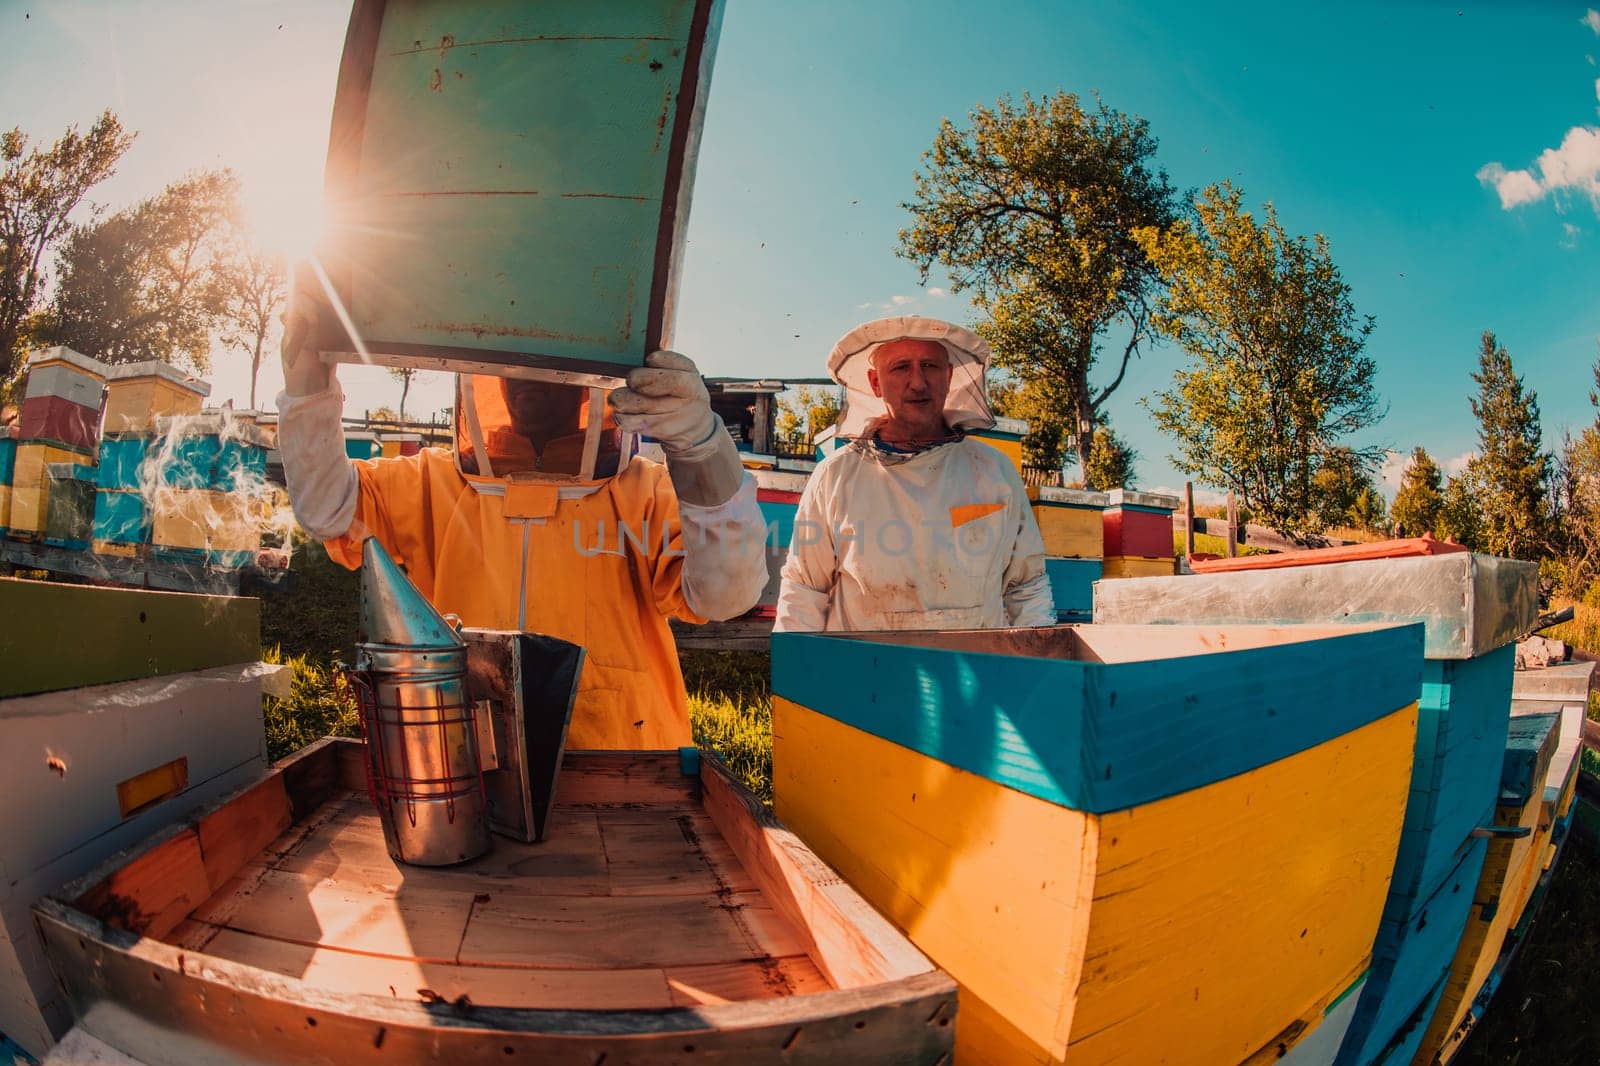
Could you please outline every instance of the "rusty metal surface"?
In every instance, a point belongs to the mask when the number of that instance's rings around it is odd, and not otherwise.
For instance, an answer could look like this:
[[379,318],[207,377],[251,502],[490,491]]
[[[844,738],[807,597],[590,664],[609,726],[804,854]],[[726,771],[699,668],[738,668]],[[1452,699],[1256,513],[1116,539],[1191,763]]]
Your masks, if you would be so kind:
[[671,338],[674,300],[722,0],[645,0],[620,6],[575,0],[534,4],[513,0],[480,0],[476,3],[357,1],[351,17],[335,100],[326,181],[331,240],[323,259],[362,345],[338,332],[323,338],[321,347],[351,361],[360,347],[379,363],[477,352],[482,360],[618,376]]
[[1425,630],[1425,657],[1438,660],[1471,659],[1516,640],[1537,616],[1537,564],[1477,554],[1460,553],[1204,575],[1101,581],[1095,585],[1094,618],[1096,623],[1188,624],[1192,623],[1423,622]]

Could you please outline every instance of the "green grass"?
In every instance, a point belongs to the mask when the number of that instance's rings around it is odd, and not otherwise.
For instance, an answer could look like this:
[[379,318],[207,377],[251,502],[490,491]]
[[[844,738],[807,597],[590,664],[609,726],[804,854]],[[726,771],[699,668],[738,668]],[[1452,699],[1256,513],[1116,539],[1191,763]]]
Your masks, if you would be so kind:
[[334,668],[304,655],[284,657],[279,648],[264,649],[263,661],[274,663],[287,663],[293,670],[290,696],[283,700],[268,695],[262,699],[268,759],[274,761],[283,758],[324,737],[331,736],[353,737],[359,735],[359,716],[352,693]]
[[[1227,537],[1201,533],[1194,534],[1196,554],[1203,553],[1221,557],[1227,554]],[[1185,556],[1186,543],[1184,533],[1175,530],[1173,538],[1175,556],[1180,558]],[[1238,549],[1241,556],[1268,554],[1264,548],[1242,544]]]
[[770,807],[772,800],[772,761],[771,698],[739,703],[729,698],[699,693],[690,695],[690,710],[695,742],[701,748],[715,753],[739,779]]

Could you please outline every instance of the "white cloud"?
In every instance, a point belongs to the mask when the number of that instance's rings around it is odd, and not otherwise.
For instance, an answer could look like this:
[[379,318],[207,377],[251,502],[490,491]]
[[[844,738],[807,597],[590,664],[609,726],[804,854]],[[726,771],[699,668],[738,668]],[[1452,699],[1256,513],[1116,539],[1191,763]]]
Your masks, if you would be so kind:
[[1563,231],[1564,235],[1560,245],[1564,248],[1571,249],[1578,247],[1578,238],[1583,231],[1579,227],[1571,223],[1563,223]]
[[[1544,150],[1536,160],[1537,178],[1533,169],[1508,171],[1498,161],[1487,164],[1476,173],[1479,180],[1497,192],[1503,209],[1509,209],[1540,200],[1548,193],[1577,193],[1586,196],[1596,211],[1600,215],[1600,127],[1573,127],[1566,134],[1559,147]],[[1600,96],[1600,82],[1596,93]]]
[[1447,458],[1439,462],[1440,468],[1447,477],[1456,476],[1463,472],[1470,461],[1476,457],[1476,451],[1467,451],[1456,456]]
[[[928,295],[935,298],[942,298],[948,296],[948,292],[942,288],[938,287],[934,287],[926,290]],[[1597,81],[1597,93],[1600,93],[1600,81]]]
[[869,301],[870,302],[864,302],[857,305],[857,310],[862,310],[870,308],[873,304]]
[[1503,209],[1509,209],[1527,203],[1535,202],[1544,196],[1545,190],[1529,170],[1507,171],[1500,162],[1491,162],[1478,169],[1476,176],[1484,185],[1494,188],[1498,195]]
[[1390,450],[1386,452],[1379,470],[1380,485],[1391,499],[1401,486],[1404,470],[1411,460],[1411,453]]
[[913,297],[901,294],[897,294],[891,297],[891,303],[895,306],[902,306],[913,302]]
[[1580,21],[1598,35],[1600,35],[1600,12],[1593,9],[1588,9],[1585,15]]

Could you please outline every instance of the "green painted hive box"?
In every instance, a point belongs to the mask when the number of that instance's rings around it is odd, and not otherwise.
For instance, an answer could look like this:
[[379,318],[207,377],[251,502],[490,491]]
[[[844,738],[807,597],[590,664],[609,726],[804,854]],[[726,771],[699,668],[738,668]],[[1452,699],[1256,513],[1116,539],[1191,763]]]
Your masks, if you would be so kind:
[[962,986],[957,1060],[969,1063],[1243,1062],[1258,1054],[1297,1063],[1330,1061],[1368,968],[1403,824],[1421,679],[1422,626],[1107,626],[1046,629],[837,635],[780,633],[773,636],[774,791],[778,815]]
[[669,341],[699,139],[722,8],[721,0],[647,0],[626,4],[481,0],[472,4],[357,0],[352,11],[336,91],[325,179],[331,240],[322,257],[359,343],[339,329],[321,344],[338,358],[359,359],[358,347],[387,365],[500,372],[524,366],[613,379]]

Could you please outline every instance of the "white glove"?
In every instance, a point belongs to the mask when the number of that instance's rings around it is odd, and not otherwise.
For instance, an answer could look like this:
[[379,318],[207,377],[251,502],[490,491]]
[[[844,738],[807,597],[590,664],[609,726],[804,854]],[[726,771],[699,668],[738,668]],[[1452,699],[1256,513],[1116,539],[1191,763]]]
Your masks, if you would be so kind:
[[323,323],[332,318],[332,310],[327,301],[318,268],[306,259],[293,267],[288,306],[281,318],[284,325],[281,354],[286,394],[292,397],[316,395],[328,391],[334,381],[333,365],[321,359],[316,344]]
[[708,393],[693,361],[678,353],[662,350],[647,355],[644,366],[635,368],[628,373],[625,387],[612,393],[610,401],[617,415],[617,424],[622,430],[657,439],[669,457],[706,443],[721,427],[711,411]]

